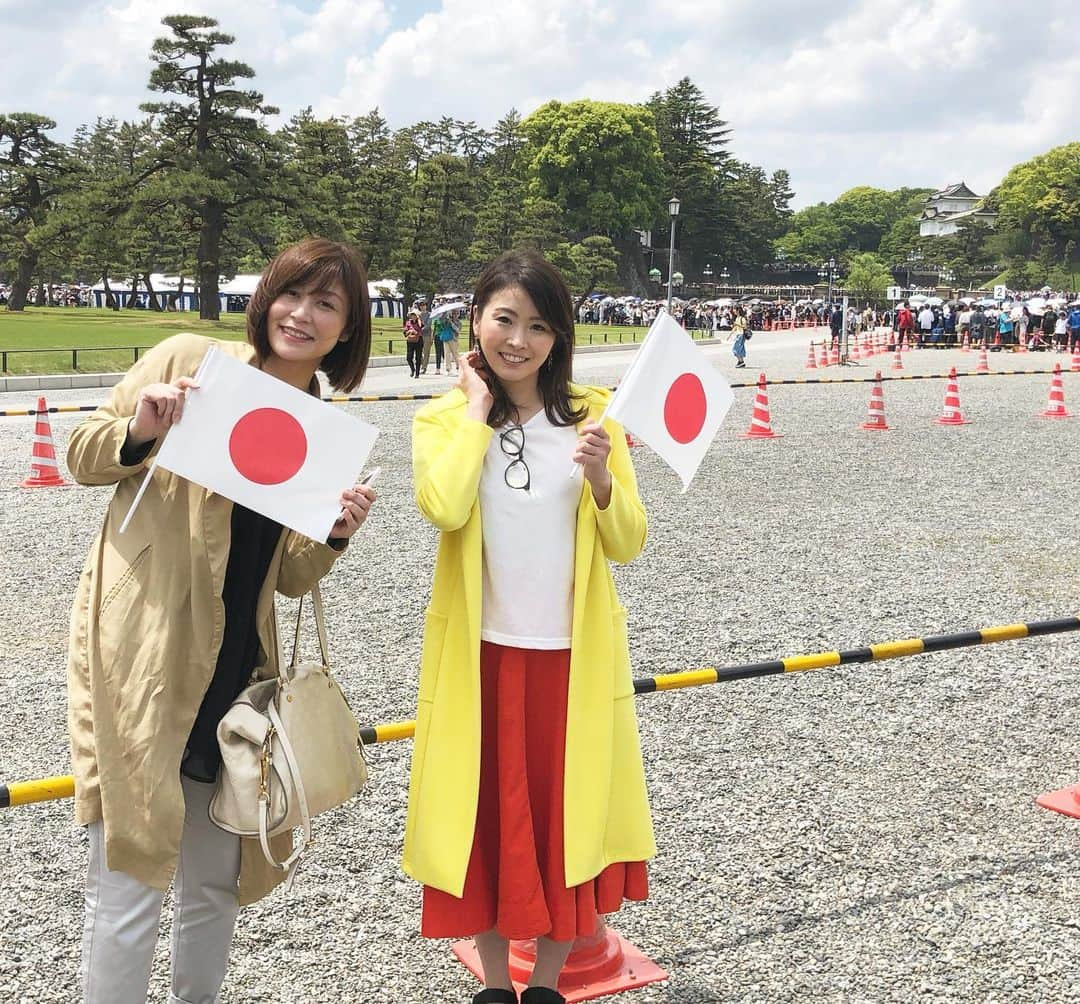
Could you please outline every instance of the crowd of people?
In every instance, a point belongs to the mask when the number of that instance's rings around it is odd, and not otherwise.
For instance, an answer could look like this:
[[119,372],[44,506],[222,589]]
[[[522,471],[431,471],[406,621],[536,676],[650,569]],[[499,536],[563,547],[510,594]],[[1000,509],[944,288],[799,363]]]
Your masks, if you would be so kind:
[[957,345],[967,341],[972,344],[986,343],[991,347],[1023,345],[1030,350],[1056,349],[1061,352],[1080,341],[1080,299],[1067,304],[1062,297],[1047,301],[1041,297],[1034,297],[1027,302],[1004,302],[999,305],[991,301],[961,300],[954,303],[912,303],[908,300],[902,301],[895,310],[887,312],[887,322],[895,333],[910,339],[917,345]]
[[[34,306],[75,307],[91,307],[93,303],[91,287],[85,284],[62,283],[48,286],[35,285],[30,288],[27,295],[27,305]],[[12,287],[0,281],[0,306],[6,306],[11,297]]]

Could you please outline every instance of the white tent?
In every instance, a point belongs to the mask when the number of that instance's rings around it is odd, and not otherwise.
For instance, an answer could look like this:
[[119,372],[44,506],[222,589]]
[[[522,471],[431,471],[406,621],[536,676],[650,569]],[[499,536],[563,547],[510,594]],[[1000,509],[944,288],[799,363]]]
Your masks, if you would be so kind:
[[[219,307],[222,312],[243,312],[259,283],[261,274],[238,274],[230,279],[219,282]],[[403,299],[398,290],[399,282],[390,278],[368,283],[372,317],[404,317]],[[169,296],[180,289],[180,277],[151,273],[151,281],[156,296],[163,309],[167,303]],[[182,311],[196,310],[195,279],[189,276],[184,278],[183,291],[176,308]],[[110,290],[122,308],[133,295],[129,278],[109,281]],[[104,283],[100,281],[90,289],[96,307],[103,307],[107,304]],[[137,294],[140,307],[145,307],[147,299],[144,285],[140,283]]]

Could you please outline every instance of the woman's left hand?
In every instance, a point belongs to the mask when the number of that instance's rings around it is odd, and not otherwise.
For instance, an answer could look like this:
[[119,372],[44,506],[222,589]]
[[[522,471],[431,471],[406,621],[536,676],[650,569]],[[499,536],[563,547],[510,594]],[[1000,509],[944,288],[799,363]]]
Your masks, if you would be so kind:
[[329,539],[349,539],[366,520],[377,495],[373,488],[366,485],[357,485],[350,489],[345,490],[340,497],[342,513],[329,533]]
[[[585,478],[589,481],[598,502],[610,496],[611,476],[607,466],[607,460],[611,450],[611,441],[607,433],[599,423],[589,422],[581,428],[573,460],[582,466]],[[605,508],[606,501],[600,505]]]

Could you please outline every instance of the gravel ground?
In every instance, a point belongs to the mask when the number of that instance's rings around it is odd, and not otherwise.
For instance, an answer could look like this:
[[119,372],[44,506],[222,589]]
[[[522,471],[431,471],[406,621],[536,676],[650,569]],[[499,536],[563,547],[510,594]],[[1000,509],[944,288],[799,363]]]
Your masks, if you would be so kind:
[[[1080,823],[1036,808],[1037,793],[1080,781],[1078,635],[1068,635],[641,697],[637,706],[660,852],[651,867],[651,899],[618,913],[612,925],[670,972],[670,980],[627,996],[641,1004],[729,1001],[1080,1001]],[[753,392],[743,389],[689,493],[647,449],[633,451],[651,528],[646,553],[614,574],[628,608],[635,675],[741,662],[1004,623],[1066,616],[1080,611],[1078,504],[1080,421],[1038,421],[1050,382],[1044,375],[961,380],[965,428],[938,428],[943,381],[885,384],[889,433],[863,432],[868,385],[778,386],[769,390],[777,441],[744,442]],[[236,1002],[466,1001],[477,986],[445,944],[418,937],[419,891],[399,870],[410,743],[396,742],[373,749],[374,781],[357,800],[317,822],[317,842],[293,890],[242,913],[223,1000]],[[77,487],[26,493],[12,487],[28,473],[31,419],[0,419],[0,547],[4,557],[0,619],[0,779],[11,781],[67,772],[63,678],[68,610],[79,570],[109,494]],[[325,584],[334,661],[354,705],[367,724],[412,718],[421,623],[437,536],[411,505],[408,402],[351,406],[383,430],[373,460],[384,467],[377,512]],[[86,840],[72,822],[70,802],[0,811],[0,984],[5,1001],[74,1002]],[[771,378],[804,376],[805,335],[755,337],[745,380],[764,362]],[[914,352],[904,356],[908,373],[974,368],[975,354]],[[1046,368],[1053,358],[991,356],[991,368]],[[155,964],[152,999],[166,997],[167,951],[163,940]],[[618,375],[616,358],[590,363],[589,380],[610,384]],[[52,417],[60,452],[79,416]],[[1080,409],[1080,375],[1065,374],[1066,401]],[[95,400],[86,390],[50,395],[50,402]],[[720,369],[735,377],[727,348],[712,353]],[[0,403],[23,406],[27,393]]]

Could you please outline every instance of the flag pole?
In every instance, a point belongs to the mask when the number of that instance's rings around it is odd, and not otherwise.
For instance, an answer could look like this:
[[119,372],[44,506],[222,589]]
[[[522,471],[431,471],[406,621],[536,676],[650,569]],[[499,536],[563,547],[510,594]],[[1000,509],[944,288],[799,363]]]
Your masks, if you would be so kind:
[[[614,393],[597,420],[598,424],[602,424],[609,412],[616,402],[620,393],[629,382],[631,377],[643,354],[645,347],[661,319],[661,315],[658,314],[639,346],[626,372],[616,387]],[[570,471],[569,477],[573,478],[580,464],[573,464]]]
[[[127,513],[118,530],[121,534],[125,532],[152,478],[157,466],[157,457],[156,455],[149,468]],[[211,345],[199,365],[192,379],[197,386],[213,354],[217,352],[216,346]],[[168,431],[162,439],[162,448],[168,436]]]

